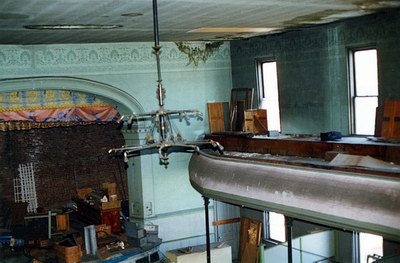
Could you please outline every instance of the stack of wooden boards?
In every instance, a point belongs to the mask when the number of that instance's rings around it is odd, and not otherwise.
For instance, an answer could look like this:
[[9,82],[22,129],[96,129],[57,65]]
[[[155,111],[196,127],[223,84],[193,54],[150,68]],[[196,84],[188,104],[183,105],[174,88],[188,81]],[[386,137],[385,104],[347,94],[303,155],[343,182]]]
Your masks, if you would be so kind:
[[232,129],[227,128],[226,119],[228,119],[226,110],[228,107],[226,102],[215,102],[211,103],[207,103],[208,114],[209,118],[210,131],[211,133],[224,132],[229,130],[232,131],[239,131],[252,133],[257,134],[267,134],[268,130],[267,117],[267,111],[264,109],[251,109],[243,110],[242,114],[237,114],[237,117],[242,116],[244,120],[241,120],[240,125],[236,125]]
[[229,131],[246,132],[257,134],[265,134],[268,132],[267,119],[267,113],[265,109],[252,109],[253,103],[253,98],[254,88],[235,88],[231,90],[231,98],[230,103],[226,102],[213,102],[207,103],[208,115],[209,116],[210,132],[212,133]]

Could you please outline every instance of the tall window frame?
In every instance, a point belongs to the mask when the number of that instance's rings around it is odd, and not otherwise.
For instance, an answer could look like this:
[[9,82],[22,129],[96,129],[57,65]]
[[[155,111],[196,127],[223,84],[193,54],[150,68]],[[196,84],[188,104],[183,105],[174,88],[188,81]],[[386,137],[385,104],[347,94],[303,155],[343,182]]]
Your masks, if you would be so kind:
[[267,114],[268,130],[275,130],[281,132],[281,118],[280,114],[279,93],[279,85],[278,64],[277,59],[273,58],[268,59],[261,59],[257,61],[258,94],[259,104],[259,109],[267,109]]
[[354,135],[374,135],[376,112],[376,107],[378,106],[379,84],[378,49],[372,45],[367,47],[359,48],[349,48],[348,51],[349,73],[349,84],[350,106],[350,133]]

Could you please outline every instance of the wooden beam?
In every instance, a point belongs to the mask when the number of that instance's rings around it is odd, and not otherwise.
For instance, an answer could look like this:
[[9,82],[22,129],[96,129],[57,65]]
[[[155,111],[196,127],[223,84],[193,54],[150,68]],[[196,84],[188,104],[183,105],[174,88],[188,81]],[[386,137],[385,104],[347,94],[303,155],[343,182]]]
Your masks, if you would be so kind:
[[240,218],[229,218],[231,219],[227,219],[221,220],[213,221],[213,225],[216,226],[228,224],[240,222]]

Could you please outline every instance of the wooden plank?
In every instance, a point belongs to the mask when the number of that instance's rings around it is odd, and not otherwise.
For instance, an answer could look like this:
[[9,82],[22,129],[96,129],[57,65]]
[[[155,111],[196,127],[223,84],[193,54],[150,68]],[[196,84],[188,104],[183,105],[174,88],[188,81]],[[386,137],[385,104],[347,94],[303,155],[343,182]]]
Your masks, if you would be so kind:
[[268,133],[267,113],[268,112],[264,109],[258,109],[254,111],[254,133],[257,134],[264,134]]
[[394,102],[395,104],[394,110],[393,123],[393,137],[391,138],[400,138],[400,101],[398,100]]
[[259,254],[258,247],[261,241],[262,222],[247,218],[243,217],[241,218],[240,239],[240,263],[258,263]]
[[385,100],[384,105],[382,124],[382,126],[381,137],[388,138],[400,138],[400,100]]
[[376,137],[381,137],[382,132],[383,118],[383,114],[384,114],[383,110],[384,110],[383,106],[379,107],[377,107],[376,110],[375,126],[375,130],[374,135]]
[[230,123],[230,131],[243,131],[244,119],[244,115],[243,111],[252,108],[253,100],[254,88],[234,88],[231,90],[230,111],[229,117]]
[[221,132],[225,131],[224,116],[224,103],[222,102],[217,102],[215,103],[207,103],[208,115],[210,130],[211,133],[217,132]]
[[254,116],[252,111],[250,110],[246,110],[244,114],[245,121],[244,124],[244,131],[247,132],[253,132],[254,130]]
[[240,218],[229,218],[231,219],[227,219],[221,220],[213,221],[213,225],[216,226],[228,224],[240,222]]
[[236,112],[235,127],[234,131],[243,131],[244,129],[244,111],[246,110],[245,101],[243,100],[241,100],[236,102]]

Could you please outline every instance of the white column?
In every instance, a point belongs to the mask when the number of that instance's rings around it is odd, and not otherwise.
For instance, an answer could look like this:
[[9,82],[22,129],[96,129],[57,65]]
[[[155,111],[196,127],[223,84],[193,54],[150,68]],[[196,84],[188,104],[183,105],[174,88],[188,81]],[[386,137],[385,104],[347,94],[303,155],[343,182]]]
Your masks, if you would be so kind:
[[[154,201],[153,165],[154,161],[153,155],[157,155],[156,150],[154,153],[141,155],[133,158],[129,158],[127,173],[130,217],[135,221],[142,222],[146,218],[150,218],[155,216]],[[147,128],[140,128],[137,130],[125,130],[124,127],[123,134],[127,145],[131,146],[143,144],[147,132]]]

